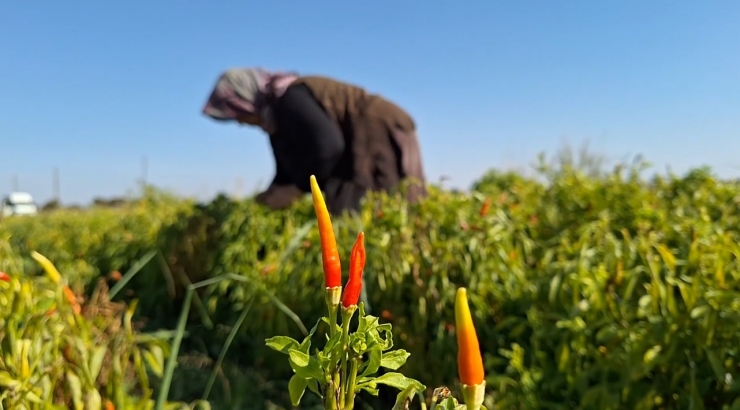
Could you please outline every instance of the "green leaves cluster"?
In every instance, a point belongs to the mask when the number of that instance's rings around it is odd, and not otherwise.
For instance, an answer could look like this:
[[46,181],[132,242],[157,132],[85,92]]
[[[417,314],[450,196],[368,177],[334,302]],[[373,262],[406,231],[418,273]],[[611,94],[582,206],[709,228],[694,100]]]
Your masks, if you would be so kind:
[[[13,409],[104,409],[109,404],[119,408],[153,409],[153,380],[162,376],[165,359],[169,353],[168,333],[149,334],[137,332],[132,318],[138,304],[113,303],[107,298],[108,289],[104,281],[99,281],[80,311],[76,313],[59,284],[53,283],[47,276],[31,277],[24,275],[17,257],[2,251],[8,247],[0,240],[0,264],[11,280],[0,282],[0,408]],[[190,409],[185,403],[168,403],[167,408]]]
[[[611,169],[579,169],[573,160],[559,165],[541,164],[535,177],[513,172],[492,171],[483,176],[468,194],[431,187],[429,200],[411,207],[397,195],[371,194],[358,217],[334,219],[340,251],[346,254],[360,227],[366,234],[367,263],[364,276],[368,311],[393,325],[394,345],[410,353],[403,372],[432,386],[447,384],[455,373],[452,303],[456,286],[467,286],[486,363],[491,396],[500,407],[552,408],[729,408],[739,403],[740,289],[740,188],[738,181],[720,180],[705,169],[644,179],[644,164],[619,164]],[[141,255],[161,243],[169,265],[188,274],[215,277],[232,272],[258,281],[309,324],[324,313],[314,290],[321,288],[320,254],[309,197],[284,212],[269,212],[250,200],[223,200],[182,212],[182,219],[165,216],[170,206],[160,203],[161,223],[118,212],[119,222],[106,222],[105,235],[95,233],[103,220],[117,217],[102,211],[50,214],[44,225],[34,218],[0,221],[0,236],[12,235],[12,247],[25,257],[28,243],[52,259],[66,262],[70,270],[106,272],[106,253],[116,262],[129,254]],[[294,372],[289,367],[259,362],[263,347],[255,342],[280,333],[302,341],[302,332],[268,297],[257,297],[232,346],[245,367],[260,372],[260,378],[287,385]],[[214,323],[234,323],[252,294],[247,287],[222,283],[201,295]],[[194,317],[190,333],[216,352],[223,343],[223,334],[199,327],[202,318]],[[151,319],[177,316],[163,310],[161,297],[145,305],[143,293],[139,311]],[[265,387],[261,392],[272,401],[288,407],[288,400]],[[128,241],[111,233],[119,228],[139,239]],[[88,240],[63,242],[65,230]],[[480,215],[485,199],[492,204],[487,214]],[[152,293],[165,287],[148,286]],[[106,244],[100,237],[114,238]]]
[[[354,404],[354,392],[365,391],[372,395],[377,395],[379,385],[386,385],[400,390],[397,401],[399,405],[413,399],[414,395],[423,393],[425,386],[416,380],[409,378],[398,372],[388,372],[376,377],[379,369],[397,370],[405,363],[409,355],[404,349],[393,350],[393,338],[390,324],[380,324],[378,317],[365,314],[364,304],[360,303],[357,330],[347,334],[346,345],[343,344],[343,330],[325,316],[320,319],[301,343],[287,336],[276,336],[266,340],[266,345],[270,348],[287,355],[294,374],[288,383],[292,405],[298,406],[307,388],[325,400],[332,391],[336,391],[337,399],[328,401],[336,404],[336,409],[351,409]],[[334,331],[325,335],[325,344],[322,349],[315,348],[311,353],[311,340],[321,323],[336,327]],[[328,387],[340,379],[341,389],[332,389]],[[350,377],[337,378],[339,372]],[[348,400],[339,400],[347,394]]]

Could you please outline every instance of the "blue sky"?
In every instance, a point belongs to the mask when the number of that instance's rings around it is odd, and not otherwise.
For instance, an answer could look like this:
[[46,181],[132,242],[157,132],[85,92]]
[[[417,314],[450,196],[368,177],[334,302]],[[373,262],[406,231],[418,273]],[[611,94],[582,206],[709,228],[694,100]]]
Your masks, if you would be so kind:
[[411,0],[401,2],[283,1],[122,1],[0,1],[0,195],[10,191],[14,174],[21,188],[43,202],[52,196],[52,169],[59,167],[63,203],[85,203],[95,196],[118,196],[136,188],[144,155],[148,158],[148,181],[184,195],[207,198],[217,191],[246,195],[266,186],[274,173],[267,139],[259,130],[213,122],[199,112],[219,73],[228,67],[253,65],[335,77],[380,93],[405,107],[417,120],[428,179],[450,176],[450,186],[466,187],[489,168],[527,168],[539,152],[553,153],[566,141],[576,146],[588,140],[592,149],[615,161],[643,154],[661,172],[669,166],[678,172],[707,163],[723,178],[740,175],[740,1],[500,1],[434,2]]

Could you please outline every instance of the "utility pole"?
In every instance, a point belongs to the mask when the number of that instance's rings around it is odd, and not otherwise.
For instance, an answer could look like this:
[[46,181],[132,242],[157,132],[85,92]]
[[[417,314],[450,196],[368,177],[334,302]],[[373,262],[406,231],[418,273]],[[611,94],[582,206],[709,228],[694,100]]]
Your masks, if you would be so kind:
[[52,186],[54,201],[55,199],[58,204],[61,202],[60,193],[60,184],[59,171],[58,167],[55,167],[53,171]]
[[241,197],[243,189],[244,183],[242,177],[237,177],[235,180],[235,186],[234,197],[238,198]]
[[148,164],[148,160],[147,156],[143,156],[141,166],[141,177],[142,185],[145,187],[147,184]]
[[19,188],[18,187],[18,178],[17,174],[14,174],[12,180],[12,188],[14,192],[17,192]]

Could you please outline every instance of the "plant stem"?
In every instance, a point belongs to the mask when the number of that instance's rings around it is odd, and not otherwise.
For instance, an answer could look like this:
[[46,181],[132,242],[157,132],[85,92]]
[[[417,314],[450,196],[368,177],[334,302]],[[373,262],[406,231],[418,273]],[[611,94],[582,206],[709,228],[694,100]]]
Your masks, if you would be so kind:
[[330,338],[333,337],[336,331],[337,310],[338,310],[337,306],[334,306],[330,304],[328,306],[329,313],[330,327],[329,334]]
[[344,403],[346,392],[349,386],[347,384],[347,358],[349,351],[348,347],[349,331],[349,325],[355,309],[351,308],[347,309],[342,307],[342,341],[341,339],[342,347],[341,370],[342,375],[341,380],[345,385],[340,384],[340,403]]
[[345,410],[352,410],[354,405],[356,382],[360,359],[356,357],[351,360],[351,370],[349,379],[347,382],[347,389],[348,389],[345,401]]
[[339,306],[342,290],[342,286],[332,288],[326,288],[325,293],[325,301],[328,309],[329,315],[328,317],[330,322],[330,337],[334,335],[336,331],[337,314]]
[[327,391],[325,399],[325,410],[339,410],[337,404],[336,387],[333,380],[329,380],[327,387]]

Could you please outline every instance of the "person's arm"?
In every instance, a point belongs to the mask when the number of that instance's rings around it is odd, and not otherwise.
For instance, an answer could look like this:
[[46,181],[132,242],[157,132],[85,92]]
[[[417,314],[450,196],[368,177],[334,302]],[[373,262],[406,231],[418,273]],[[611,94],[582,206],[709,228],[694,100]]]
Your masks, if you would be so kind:
[[297,199],[301,197],[303,193],[292,181],[284,162],[279,156],[279,145],[276,140],[281,137],[274,135],[270,135],[270,141],[273,151],[275,161],[276,171],[274,178],[268,188],[263,192],[257,195],[255,199],[258,203],[268,206],[273,209],[284,209]]
[[283,149],[282,153],[291,182],[305,192],[310,192],[310,176],[315,175],[319,184],[323,184],[331,175],[334,168],[343,154],[345,147],[344,137],[340,129],[329,117],[313,96],[308,88],[302,84],[289,88],[276,105],[274,113],[281,140],[279,144]]
[[272,134],[270,137],[270,144],[272,149],[275,162],[276,172],[271,185],[289,185],[293,184],[284,160],[280,154],[281,152],[281,146],[279,143],[280,135]]

